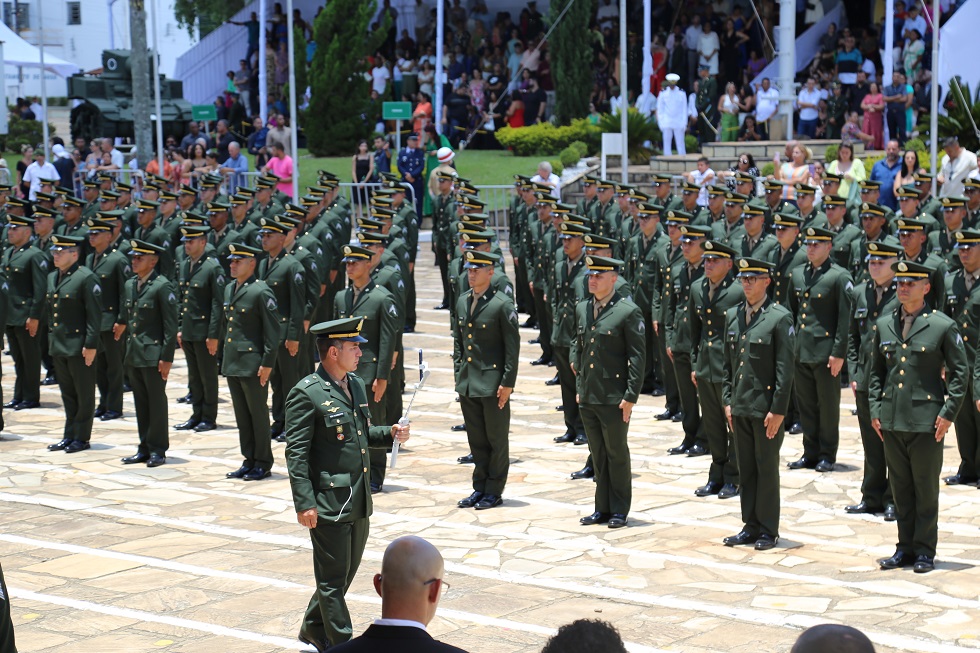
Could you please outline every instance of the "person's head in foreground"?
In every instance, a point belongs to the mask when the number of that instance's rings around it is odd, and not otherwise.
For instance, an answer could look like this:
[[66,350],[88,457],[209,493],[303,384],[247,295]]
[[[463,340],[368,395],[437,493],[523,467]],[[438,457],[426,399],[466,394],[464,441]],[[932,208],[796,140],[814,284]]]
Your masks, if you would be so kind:
[[551,637],[542,649],[542,653],[626,653],[626,649],[618,632],[610,623],[600,620],[581,619],[560,627],[555,635]]
[[798,638],[792,648],[790,653],[874,653],[875,649],[871,641],[864,633],[850,626],[831,624],[822,624],[807,629]]

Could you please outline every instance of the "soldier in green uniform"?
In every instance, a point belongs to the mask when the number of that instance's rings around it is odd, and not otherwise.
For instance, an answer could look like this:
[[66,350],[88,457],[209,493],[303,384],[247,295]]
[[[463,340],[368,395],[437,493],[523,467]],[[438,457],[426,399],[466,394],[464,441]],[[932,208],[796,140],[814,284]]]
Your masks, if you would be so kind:
[[[725,204],[726,196],[729,191],[727,187],[719,185],[714,184],[707,186],[708,200],[707,205],[699,216],[700,224],[704,224],[710,226],[720,221],[725,219]],[[745,195],[741,191],[735,191]]]
[[769,262],[773,264],[773,268],[770,273],[771,282],[767,291],[775,303],[789,307],[789,296],[792,291],[791,278],[791,273],[796,267],[807,263],[806,249],[802,247],[802,240],[798,237],[803,219],[796,214],[778,213],[774,217],[774,232],[779,246],[772,249],[769,254]]
[[[57,213],[51,208],[45,208],[35,205],[32,217],[34,218],[34,233],[35,237],[34,244],[42,253],[50,268],[52,261],[50,249]],[[55,385],[57,381],[54,373],[53,362],[49,353],[48,339],[50,328],[45,315],[42,311],[37,334],[41,355],[41,362],[46,374],[40,385],[48,386]]]
[[620,295],[614,288],[624,264],[618,259],[587,255],[586,260],[591,298],[576,305],[575,336],[570,354],[572,367],[577,375],[577,389],[581,414],[595,471],[596,492],[594,513],[579,520],[584,525],[607,523],[609,528],[626,527],[631,503],[631,467],[627,437],[632,410],[638,399],[644,374],[645,344],[643,315],[636,304]]
[[833,233],[820,227],[807,227],[804,238],[808,262],[791,271],[789,307],[797,319],[795,389],[803,433],[803,455],[796,461],[789,463],[789,469],[815,469],[821,472],[833,472],[839,445],[840,398],[841,390],[839,375],[846,360],[850,311],[850,295],[853,285],[850,274],[831,260]]
[[736,256],[743,258],[749,257],[769,260],[772,252],[779,247],[779,243],[773,235],[765,231],[765,213],[761,206],[750,202],[744,205],[742,212],[742,228],[730,240],[728,244],[736,251]]
[[450,291],[448,279],[448,267],[451,255],[451,244],[453,236],[450,231],[455,216],[455,203],[452,192],[452,188],[455,175],[455,171],[435,173],[437,184],[438,194],[433,200],[432,248],[435,255],[436,263],[439,268],[443,287],[443,298],[436,310],[448,310],[450,306]]
[[158,261],[169,251],[162,246],[133,238],[130,253],[133,276],[126,282],[121,322],[114,325],[113,332],[117,339],[126,337],[124,365],[126,376],[132,389],[140,441],[136,454],[122,459],[123,464],[146,463],[149,468],[165,464],[169,440],[168,401],[166,395],[166,384],[173,361],[178,321],[177,292],[172,282],[156,270]]
[[245,244],[254,248],[254,244],[242,242],[242,233],[232,228],[229,222],[230,204],[214,202],[206,205],[208,219],[211,230],[208,235],[208,243],[213,246],[216,258],[223,267],[226,277],[230,277],[230,265],[232,260],[229,256],[231,244],[240,243]]
[[82,200],[71,195],[64,198],[64,200],[61,206],[62,214],[60,224],[56,224],[54,234],[63,235],[81,236],[83,244],[79,252],[81,260],[83,261],[88,251],[87,230],[87,224],[82,216],[84,205]]
[[929,214],[937,223],[941,222],[941,204],[939,200],[931,194],[932,183],[934,175],[925,172],[917,171],[914,175],[914,185],[919,195],[919,212]]
[[536,197],[537,215],[529,221],[528,261],[529,283],[536,309],[539,332],[538,338],[542,351],[541,357],[533,361],[531,365],[550,365],[554,359],[551,340],[553,328],[553,318],[551,308],[545,298],[549,291],[555,262],[555,254],[559,243],[553,222],[553,209],[556,202],[550,195],[538,193]]
[[408,275],[404,278],[406,299],[404,311],[405,321],[404,332],[409,333],[414,332],[417,319],[416,310],[416,290],[414,272],[418,252],[419,234],[419,220],[413,202],[406,202],[406,191],[410,184],[397,181],[388,181],[387,187],[394,191],[391,196],[392,200],[392,209],[396,211],[395,219],[396,225],[402,228],[409,254],[408,269]]
[[698,225],[701,224],[710,224],[707,218],[700,215],[708,210],[705,206],[698,205],[698,201],[701,187],[688,181],[683,181],[681,188],[681,206],[672,208],[679,208],[691,214],[692,216],[692,224]]
[[93,180],[86,179],[82,183],[82,199],[86,202],[83,210],[82,219],[86,221],[91,218],[94,218],[100,209],[99,204],[99,192],[98,183]]
[[739,259],[737,269],[745,297],[745,302],[726,312],[726,356],[724,370],[723,400],[730,427],[733,431],[739,471],[740,497],[743,527],[738,534],[724,538],[723,543],[727,546],[754,544],[756,550],[769,550],[777,544],[780,508],[779,453],[784,435],[784,419],[790,403],[794,371],[795,333],[792,315],[788,309],[773,302],[767,295],[772,263],[752,259]]
[[[286,235],[284,246],[285,250],[300,263],[304,273],[304,309],[303,328],[297,360],[301,377],[312,371],[312,354],[310,348],[309,328],[312,324],[324,284],[321,274],[323,269],[322,265],[323,255],[322,247],[315,241],[310,242],[309,247],[298,239],[304,222],[303,217],[287,210],[287,214],[276,219],[290,228]],[[276,439],[285,442],[284,434]]]
[[[976,370],[976,349],[980,331],[980,286],[976,282],[980,275],[980,231],[964,229],[956,232],[955,239],[962,267],[945,278],[944,312],[955,321],[962,336],[969,370]],[[980,477],[980,415],[975,409],[978,393],[974,383],[967,383],[964,393],[964,403],[955,420],[957,444],[960,462],[956,473],[943,479],[947,485],[975,485]],[[951,198],[943,197],[944,204]]]
[[974,229],[980,225],[980,179],[976,179],[968,177],[964,182],[964,196],[968,199],[967,212],[967,216],[964,221],[969,228]]
[[48,446],[49,451],[64,451],[69,454],[89,449],[95,405],[96,368],[94,364],[98,348],[102,313],[101,292],[97,276],[79,264],[80,250],[83,240],[81,236],[54,235],[52,248],[55,269],[48,275],[46,299],[48,322],[51,326],[49,346],[59,384],[65,415],[65,424],[62,441]]
[[[514,263],[515,285],[515,294],[518,311],[528,315],[528,320],[520,326],[533,329],[536,325],[536,318],[533,301],[530,291],[525,246],[528,224],[528,214],[533,206],[534,201],[526,190],[530,183],[529,178],[523,175],[515,175],[515,196],[512,202],[509,216],[510,220],[508,236],[508,242]],[[595,179],[589,185],[589,193],[596,195]],[[597,198],[590,204],[590,212],[598,202]]]
[[[846,199],[835,195],[824,195],[821,204],[827,222],[822,226],[834,233],[833,245],[831,255],[835,263],[846,269],[851,270],[852,243],[861,237],[862,230],[847,220]],[[859,218],[858,224],[862,223]]]
[[682,200],[674,195],[672,191],[672,177],[668,174],[657,173],[652,176],[651,183],[653,187],[654,196],[650,202],[666,210],[676,209],[679,210],[684,210]]
[[717,105],[718,93],[716,80],[711,76],[709,67],[702,64],[699,68],[698,88],[695,100],[695,109],[697,113],[697,130],[699,142],[706,143],[718,140],[717,132],[713,126],[717,119]]
[[291,390],[287,400],[286,458],[297,521],[311,532],[316,587],[300,627],[299,640],[321,651],[352,638],[352,622],[344,597],[356,575],[368,538],[372,499],[369,487],[368,449],[391,446],[394,437],[403,443],[410,438],[410,426],[385,426],[373,424],[367,406],[367,392],[363,382],[354,372],[361,354],[359,345],[367,340],[359,335],[362,318],[351,318],[317,324],[310,329],[315,336],[320,364],[315,373],[304,378]]
[[833,141],[840,140],[841,136],[841,131],[846,121],[846,114],[848,106],[848,98],[843,95],[840,83],[835,81],[831,85],[832,91],[831,96],[826,99],[826,119],[825,138]]
[[457,392],[467,429],[467,436],[474,463],[472,494],[458,502],[459,507],[483,510],[501,505],[509,467],[510,396],[516,382],[520,341],[516,310],[511,297],[496,290],[490,285],[500,255],[467,249],[465,256],[470,289],[459,298],[455,309],[454,340],[454,363]]
[[860,282],[865,280],[866,268],[864,264],[867,254],[867,244],[871,242],[894,244],[899,244],[897,238],[888,235],[884,229],[886,221],[886,211],[880,205],[862,202],[860,215],[863,234],[851,242],[850,262],[849,269],[854,279]]
[[234,410],[243,461],[239,469],[227,473],[226,477],[254,481],[269,477],[274,460],[271,444],[268,398],[268,382],[274,368],[282,339],[282,329],[275,295],[266,283],[256,277],[257,259],[262,250],[239,243],[229,245],[231,264],[231,277],[224,289],[222,336],[224,340],[220,373],[226,378]]
[[691,290],[703,277],[704,271],[702,255],[702,245],[710,236],[709,229],[702,226],[680,225],[680,238],[682,257],[670,267],[670,287],[667,291],[667,307],[665,324],[666,340],[666,355],[672,363],[677,383],[683,416],[682,420],[684,438],[680,446],[671,449],[669,453],[685,453],[689,456],[708,455],[707,441],[701,423],[697,389],[690,376],[693,370],[691,355],[695,345],[691,335],[691,324],[688,310]]
[[594,209],[592,231],[597,235],[607,237],[618,238],[623,217],[615,198],[615,191],[616,183],[605,179],[601,179],[596,182],[598,203]]
[[126,255],[111,246],[114,228],[118,223],[118,217],[107,221],[104,214],[97,212],[97,218],[89,219],[87,233],[91,251],[84,264],[97,276],[101,292],[102,311],[100,327],[100,344],[96,358],[96,382],[100,398],[94,413],[101,421],[109,421],[122,417],[123,403],[123,375],[124,343],[115,337],[113,330],[115,324],[125,322],[122,313],[126,283],[131,275],[130,261]]
[[626,263],[625,276],[629,282],[632,299],[640,308],[644,316],[646,332],[646,373],[641,392],[651,393],[655,396],[663,396],[665,392],[663,377],[663,367],[658,355],[661,348],[657,341],[659,337],[653,327],[654,317],[653,313],[654,295],[657,291],[661,271],[658,264],[658,253],[669,245],[669,240],[660,227],[661,208],[651,203],[638,203],[637,210],[638,231],[629,238],[626,247]]
[[862,497],[859,503],[845,507],[845,512],[852,514],[885,512],[885,521],[895,521],[896,515],[891,488],[888,482],[883,444],[881,439],[871,424],[870,407],[868,389],[874,338],[879,317],[890,313],[897,307],[895,273],[892,264],[902,253],[901,246],[882,243],[868,243],[868,261],[869,279],[855,286],[853,293],[848,345],[848,360],[849,376],[856,400],[857,414],[864,454],[864,474],[861,487]]
[[[860,208],[862,203],[878,203],[880,198],[880,182],[872,180],[862,180],[858,182],[860,201],[852,205],[848,204],[848,210],[847,221],[855,226],[860,225]],[[895,216],[891,208],[884,206],[886,214],[886,222],[890,227]]]
[[827,221],[825,213],[818,209],[815,205],[815,198],[816,188],[807,184],[799,183],[794,185],[796,197],[798,212],[804,220],[801,226],[801,233],[805,233],[806,229],[811,226],[826,227]]
[[695,495],[701,497],[716,495],[721,499],[737,496],[739,480],[733,435],[728,427],[725,411],[723,383],[724,379],[726,312],[744,301],[744,294],[740,284],[735,283],[733,264],[738,251],[717,241],[707,241],[703,252],[705,275],[691,290],[689,308],[692,342],[696,343],[692,353],[692,366],[691,379],[697,389],[703,425],[712,459],[707,483],[696,490]]
[[938,220],[930,213],[923,210],[919,192],[915,187],[910,185],[901,187],[895,192],[899,205],[899,213],[891,215],[886,215],[888,222],[888,230],[894,233],[894,220],[898,218],[916,219],[921,220],[927,225],[925,230],[928,234],[940,230],[941,210],[941,205],[937,204],[940,208],[936,209]]
[[16,376],[13,398],[4,404],[4,408],[20,410],[40,407],[40,377],[41,359],[40,342],[38,338],[41,321],[44,315],[45,297],[50,266],[46,257],[31,241],[34,219],[25,217],[9,215],[7,236],[10,246],[5,249],[3,255],[3,266],[9,287],[9,308],[6,319],[6,330],[7,340],[14,363]]
[[943,459],[943,438],[961,409],[973,409],[962,405],[967,385],[971,382],[963,340],[952,318],[929,307],[925,300],[932,270],[914,261],[893,262],[896,271],[898,307],[878,320],[873,346],[869,391],[872,426],[883,440],[886,464],[897,511],[898,539],[896,551],[891,557],[877,560],[882,570],[911,566],[916,573],[924,573],[933,570],[938,536],[939,480]]
[[785,185],[784,182],[772,179],[766,179],[763,183],[765,193],[764,198],[767,205],[772,215],[779,213],[790,213],[799,214],[799,209],[795,206],[782,198],[783,190]]
[[743,211],[748,200],[747,196],[728,190],[725,195],[724,208],[725,220],[714,221],[710,226],[710,237],[714,240],[729,245],[738,237],[743,230],[742,226],[743,220]]
[[[682,226],[690,222],[690,214],[680,210],[668,210],[660,215],[666,222],[667,242],[656,256],[656,265],[658,272],[656,276],[651,310],[658,351],[656,356],[660,364],[660,373],[664,383],[666,405],[664,412],[656,415],[655,419],[659,421],[671,420],[679,423],[682,417],[680,395],[672,362],[666,354],[666,322],[668,318],[668,301],[673,289],[671,272],[675,264],[682,260],[682,252],[680,242]],[[676,454],[687,453],[688,447],[683,444],[668,450],[672,455]]]
[[928,249],[943,258],[945,269],[951,273],[955,272],[961,268],[959,256],[960,249],[956,247],[957,242],[956,233],[965,228],[974,229],[967,223],[968,211],[968,200],[964,197],[947,196],[941,198],[943,217],[945,228],[931,233],[928,237]]
[[904,250],[902,259],[917,262],[933,270],[930,280],[931,291],[926,295],[926,300],[930,305],[941,309],[945,300],[944,279],[946,275],[946,269],[944,259],[927,248],[926,223],[920,220],[910,219],[901,217],[895,220],[895,225],[899,241]]
[[586,175],[582,179],[583,197],[576,203],[575,212],[576,214],[588,217],[599,203],[598,197],[597,178]]
[[176,280],[176,275],[172,244],[168,232],[157,225],[156,218],[159,204],[154,201],[141,199],[137,203],[136,219],[138,226],[133,234],[135,239],[161,246],[165,251],[161,256],[158,268],[159,273],[171,280]]
[[[371,277],[373,251],[358,246],[344,245],[343,250],[347,276],[351,282],[348,288],[337,293],[334,306],[336,318],[364,317],[363,332],[367,341],[357,367],[358,375],[369,388],[368,402],[372,419],[375,424],[384,424],[388,419],[384,398],[394,364],[395,348],[398,342],[397,335],[402,323],[395,298],[386,289],[378,286]],[[386,468],[385,449],[372,449],[370,453],[371,465],[371,492],[382,491]]]
[[271,289],[276,299],[280,326],[279,349],[271,377],[272,395],[272,419],[271,436],[275,438],[285,432],[285,402],[287,393],[302,377],[299,358],[300,340],[305,338],[306,296],[305,276],[302,264],[285,250],[286,236],[292,226],[273,219],[260,217],[262,249],[268,255],[258,263],[257,277]]
[[180,266],[178,280],[181,304],[177,336],[178,344],[183,351],[187,364],[192,413],[189,419],[175,426],[175,430],[193,430],[201,433],[216,428],[218,396],[218,346],[220,341],[226,278],[222,267],[207,248],[208,226],[186,226],[181,228],[182,241],[186,256]]
[[555,360],[561,391],[565,433],[553,439],[558,443],[569,443],[586,444],[587,440],[576,397],[576,378],[572,369],[570,355],[575,332],[575,310],[578,303],[586,299],[588,291],[585,272],[584,237],[591,232],[587,227],[564,223],[560,226],[564,260],[555,263],[555,285],[549,297],[554,317],[552,340]]

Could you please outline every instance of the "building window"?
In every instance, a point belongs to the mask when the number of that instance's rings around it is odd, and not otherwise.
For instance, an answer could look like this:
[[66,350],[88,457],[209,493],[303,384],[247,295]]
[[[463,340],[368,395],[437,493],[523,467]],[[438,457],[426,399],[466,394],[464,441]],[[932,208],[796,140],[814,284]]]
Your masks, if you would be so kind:
[[16,23],[16,31],[20,31],[31,27],[29,18],[30,16],[30,5],[25,2],[17,2],[16,21],[14,14],[14,2],[3,2],[3,22],[13,30]]
[[69,1],[67,4],[67,25],[81,25],[81,1]]

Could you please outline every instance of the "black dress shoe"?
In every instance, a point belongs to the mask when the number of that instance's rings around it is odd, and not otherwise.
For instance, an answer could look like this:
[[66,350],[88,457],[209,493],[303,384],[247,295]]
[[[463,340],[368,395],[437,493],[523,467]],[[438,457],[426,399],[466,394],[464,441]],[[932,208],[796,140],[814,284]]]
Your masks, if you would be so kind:
[[789,469],[815,469],[817,465],[817,462],[802,457],[795,461],[791,462],[787,465]]
[[695,491],[695,496],[702,497],[718,494],[722,486],[720,482],[708,481],[704,486],[698,487]]
[[226,473],[226,478],[242,479],[245,475],[251,471],[251,468],[243,464],[240,468],[234,471]]
[[191,430],[199,424],[201,420],[189,419],[188,420],[177,425],[173,428],[176,430]]
[[561,436],[553,438],[553,441],[557,443],[570,443],[575,441],[576,435],[572,433],[567,432]]
[[124,382],[123,387],[123,392],[126,393],[132,392],[132,388],[128,383]]
[[377,494],[382,492],[382,485],[378,483],[372,482],[370,484],[370,490],[371,494]]
[[549,361],[547,364],[548,367],[556,367],[556,362],[553,360],[549,360]]
[[540,337],[536,337],[529,340],[528,339],[528,344],[534,345],[539,344],[540,344]]
[[274,439],[274,441],[281,443],[285,443],[287,440],[285,433],[284,433],[277,435]]
[[502,505],[502,497],[497,495],[493,495],[485,494],[474,506],[476,510],[484,510],[493,508]]
[[884,521],[889,522],[893,522],[897,520],[897,513],[896,509],[894,505],[887,505],[884,511]]
[[556,374],[553,378],[546,381],[544,385],[551,386],[556,386],[560,384],[560,381],[558,375]]
[[548,365],[551,361],[543,356],[531,362],[531,365],[535,366]]
[[271,471],[260,467],[254,467],[242,476],[243,481],[256,481],[271,477]]
[[668,453],[671,455],[687,454],[691,447],[690,445],[687,445],[682,442],[680,445],[668,449]]
[[846,506],[844,509],[847,514],[874,514],[882,511],[882,509],[870,506],[863,500],[857,504]]
[[776,546],[778,542],[778,538],[767,534],[761,534],[755,544],[755,550],[762,551],[770,550]]
[[300,631],[298,638],[299,641],[316,649],[317,653],[326,653],[329,647],[327,642],[317,640],[304,631]]
[[955,474],[944,478],[944,483],[948,485],[977,485],[977,478],[970,478],[959,474]]
[[916,562],[916,557],[913,553],[908,553],[896,550],[892,557],[876,560],[881,570],[889,570],[911,566]]
[[71,438],[65,438],[60,441],[56,443],[47,446],[47,450],[52,451],[61,451],[67,448],[73,441]]
[[725,483],[722,487],[718,494],[718,499],[726,499],[734,497],[739,494],[739,489],[737,485],[730,483]]
[[671,416],[671,421],[675,423],[679,423],[683,421],[683,416],[684,418],[683,412],[677,412]]
[[920,555],[916,557],[913,567],[913,571],[916,573],[926,573],[935,569],[934,558],[924,555]]
[[28,409],[34,409],[40,407],[40,403],[36,401],[30,402],[26,401],[22,401],[17,404],[17,406],[13,409],[17,411]]
[[652,396],[657,397],[665,396],[665,390],[663,387],[657,386],[652,390],[651,394]]
[[751,534],[744,529],[735,535],[726,537],[723,540],[724,545],[731,547],[740,545],[753,544],[759,540],[760,536]]
[[193,399],[192,395],[189,391],[187,394],[177,399],[177,403],[185,404],[192,403]]
[[196,432],[204,432],[216,429],[217,428],[215,422],[208,420],[202,420],[192,429]]
[[146,463],[146,467],[157,467],[162,465],[166,463],[166,457],[159,454],[154,453],[150,454],[149,458]]
[[64,449],[65,453],[69,454],[78,452],[92,448],[89,441],[72,440]]
[[826,460],[822,460],[817,463],[814,469],[819,472],[828,473],[834,471],[834,463]]
[[529,319],[524,322],[524,323],[520,325],[521,328],[525,328],[532,329],[537,328],[537,323],[533,320],[529,318]]
[[580,523],[584,525],[591,525],[608,523],[612,515],[608,513],[595,512],[587,517],[580,518]]
[[657,421],[664,421],[672,419],[673,413],[669,409],[654,416]]
[[609,520],[607,526],[608,528],[613,529],[625,527],[627,524],[627,515],[618,513],[612,515]]
[[457,458],[457,462],[460,464],[473,464],[474,461],[472,453]]
[[573,472],[570,475],[573,480],[577,480],[590,478],[594,478],[595,475],[594,470],[591,466],[584,466],[583,469]]
[[93,416],[96,418],[101,418],[101,417],[106,411],[107,410],[103,407],[98,407],[94,412]]
[[555,410],[558,412],[564,412],[564,405],[559,405],[555,407]]
[[473,491],[471,495],[457,502],[457,506],[461,508],[470,508],[475,506],[483,497],[483,493],[477,491]]
[[415,328],[411,326],[406,326],[404,327],[403,328],[403,333],[413,333],[415,332]]
[[574,440],[573,444],[577,446],[584,445],[588,444],[588,440],[586,434],[578,434]]
[[450,430],[454,432],[464,432],[466,431],[466,427],[465,423],[461,424],[452,426]]
[[15,409],[16,407],[20,402],[19,400],[12,400],[3,404],[3,408],[11,409]]
[[143,463],[150,459],[150,454],[137,452],[137,453],[131,456],[122,458],[121,461],[124,464],[130,464]]
[[280,424],[272,424],[270,431],[271,440],[275,440],[277,436],[282,434],[284,431],[284,426]]
[[100,421],[109,421],[122,418],[123,417],[123,413],[119,411],[114,411],[108,410],[100,417]]
[[50,386],[58,384],[56,378],[54,374],[49,373],[45,377],[41,382],[41,385],[46,386]]
[[801,423],[797,421],[789,425],[788,432],[794,435],[802,434],[803,431]]
[[707,448],[700,444],[695,443],[687,452],[687,457],[697,457],[707,455],[710,453]]

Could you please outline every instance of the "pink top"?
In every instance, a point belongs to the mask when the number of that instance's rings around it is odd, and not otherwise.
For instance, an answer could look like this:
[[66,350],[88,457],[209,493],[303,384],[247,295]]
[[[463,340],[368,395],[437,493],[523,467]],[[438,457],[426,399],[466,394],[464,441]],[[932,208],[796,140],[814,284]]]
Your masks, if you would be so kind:
[[[272,173],[283,179],[291,179],[293,175],[293,161],[291,157],[287,155],[281,159],[277,157],[270,158],[267,164]],[[281,182],[277,184],[277,189],[292,198],[292,181],[287,182]]]

